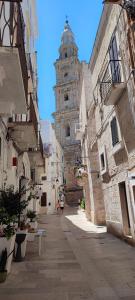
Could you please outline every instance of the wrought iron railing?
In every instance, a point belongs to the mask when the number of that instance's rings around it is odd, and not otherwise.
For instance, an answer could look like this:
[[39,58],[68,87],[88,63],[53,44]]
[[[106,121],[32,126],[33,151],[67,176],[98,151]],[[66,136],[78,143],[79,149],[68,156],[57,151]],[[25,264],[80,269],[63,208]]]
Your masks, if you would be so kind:
[[33,76],[34,74],[32,64],[30,52],[29,54],[28,52],[26,58],[27,56],[27,67],[30,72],[30,74],[32,81],[34,80]]
[[43,144],[40,132],[39,133],[39,149],[43,158],[44,155],[44,151]]
[[22,76],[23,80],[26,99],[27,101],[28,91],[28,77],[27,64],[25,50],[25,25],[23,17],[23,15],[21,7],[20,0],[7,0],[5,1],[0,1],[0,47],[12,47],[18,48],[22,73]]
[[124,0],[123,7],[124,8],[125,8],[128,14],[128,15],[131,19],[131,20],[135,21],[135,0],[125,0],[127,1]]
[[30,95],[30,117],[29,121],[33,123],[35,131],[37,137],[38,139],[38,123],[37,116],[35,111],[35,107],[33,101],[32,95]]
[[110,92],[113,86],[117,84],[119,84],[123,82],[122,80],[121,65],[121,60],[110,60],[107,65],[106,63],[103,70],[102,68],[102,77],[99,78],[100,87],[100,91],[101,101],[105,101],[107,96]]

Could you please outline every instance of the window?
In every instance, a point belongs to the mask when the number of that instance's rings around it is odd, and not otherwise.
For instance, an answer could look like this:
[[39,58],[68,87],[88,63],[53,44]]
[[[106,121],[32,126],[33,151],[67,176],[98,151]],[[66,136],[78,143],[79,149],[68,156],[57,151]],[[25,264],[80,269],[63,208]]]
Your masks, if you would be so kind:
[[68,75],[67,71],[64,75],[64,77],[67,77]]
[[100,151],[99,153],[100,167],[100,171],[101,175],[103,175],[107,173],[108,172],[107,163],[107,161],[106,148],[107,147],[103,146]]
[[42,176],[41,179],[42,181],[46,181],[47,180],[47,176]]
[[118,51],[116,36],[114,35],[113,34],[110,44],[109,49],[110,63],[112,78],[112,82],[115,83],[121,82],[121,78],[120,67]]
[[119,139],[118,130],[116,117],[114,117],[111,122],[111,130],[112,138],[112,142],[113,148],[118,142],[119,144]]
[[70,137],[70,127],[69,124],[66,128],[66,137]]
[[101,170],[104,170],[105,168],[105,161],[104,154],[103,152],[100,156],[101,162]]
[[67,51],[65,54],[65,58],[67,58]]
[[34,181],[35,181],[35,169],[31,169],[31,180]]
[[64,97],[64,101],[68,101],[69,99],[69,98],[68,94],[65,94]]

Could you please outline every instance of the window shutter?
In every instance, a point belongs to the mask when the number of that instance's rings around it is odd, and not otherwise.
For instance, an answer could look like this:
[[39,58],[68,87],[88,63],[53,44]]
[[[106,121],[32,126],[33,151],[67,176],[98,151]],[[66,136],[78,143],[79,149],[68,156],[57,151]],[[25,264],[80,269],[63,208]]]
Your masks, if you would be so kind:
[[111,128],[112,138],[112,142],[113,148],[119,141],[118,133],[117,122],[116,117],[115,116],[111,122]]

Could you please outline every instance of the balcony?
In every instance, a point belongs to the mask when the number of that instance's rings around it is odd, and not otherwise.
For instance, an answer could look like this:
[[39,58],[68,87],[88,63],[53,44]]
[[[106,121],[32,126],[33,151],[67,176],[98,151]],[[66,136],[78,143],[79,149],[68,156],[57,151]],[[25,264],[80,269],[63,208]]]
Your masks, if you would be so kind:
[[128,15],[131,20],[131,21],[135,22],[135,2],[130,0],[127,0],[123,5],[124,9],[126,10]]
[[0,97],[0,114],[9,115],[12,113],[19,114],[26,113],[26,109],[28,90],[28,78],[27,65],[25,53],[24,35],[25,29],[21,7],[20,1],[8,1],[0,1]]
[[41,174],[44,174],[45,170],[45,162],[43,146],[41,136],[39,132],[38,144],[37,147],[29,148],[28,151],[29,160],[30,160],[31,169],[35,169],[36,171],[36,180],[35,178],[36,183],[40,184],[41,182]]
[[82,138],[85,132],[84,125],[83,127],[82,123],[79,123],[75,124],[75,134],[76,140],[82,140]]
[[122,64],[121,60],[110,60],[108,63],[107,61],[103,67],[102,72],[102,73],[99,80],[100,84],[100,91],[101,101],[106,105],[115,105],[120,98],[122,94],[126,87],[126,83],[123,76],[122,65]]
[[9,128],[10,137],[16,144],[20,150],[24,151],[28,151],[28,149],[34,148],[34,149],[38,147],[38,122],[37,118],[33,101],[32,96],[30,99],[30,109],[29,114],[25,115],[15,115],[11,118],[9,118],[8,128]]
[[27,53],[26,60],[27,58],[27,62],[28,76],[28,80],[29,78],[28,83],[28,91],[29,93],[33,93],[34,86],[33,88],[34,77],[33,79],[34,75],[32,64],[30,53]]

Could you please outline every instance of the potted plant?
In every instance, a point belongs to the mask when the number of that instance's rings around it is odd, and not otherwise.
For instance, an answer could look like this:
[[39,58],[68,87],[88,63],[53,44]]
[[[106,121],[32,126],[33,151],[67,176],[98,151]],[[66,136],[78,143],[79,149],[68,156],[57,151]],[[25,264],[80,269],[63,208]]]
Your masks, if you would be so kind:
[[0,256],[0,283],[6,282],[5,281],[7,276],[7,272],[6,267],[8,255],[7,254],[7,249],[5,248],[2,252]]
[[83,210],[85,210],[85,198],[82,198],[81,203],[80,205]]
[[35,232],[37,228],[38,225],[36,219],[36,212],[32,210],[28,210],[27,213],[27,217],[30,221],[29,223],[30,227],[28,231],[28,241],[34,241],[35,236]]
[[14,191],[14,188],[12,187],[10,187],[5,190],[1,190],[0,193],[0,207],[4,209],[5,209],[6,213],[12,218],[14,218],[15,217],[18,224],[18,227],[20,227],[21,217],[23,215],[24,211],[28,205],[30,199],[22,199],[22,196],[27,192],[23,189],[19,191]]
[[37,228],[37,224],[36,217],[37,216],[35,211],[31,210],[28,210],[27,213],[27,218],[30,219],[30,224],[31,228],[35,228],[33,229]]
[[[18,191],[14,191],[14,187],[10,187],[8,188],[0,191],[0,207],[3,212],[2,217],[2,218],[0,221],[4,228],[4,232],[6,235],[6,236],[11,234],[12,237],[12,228],[13,230],[16,222],[17,226],[16,227],[20,230],[17,230],[16,234],[18,235],[23,234],[23,239],[25,236],[25,242],[23,246],[23,256],[25,256],[26,248],[26,229],[25,232],[21,230],[21,219],[22,219],[26,208],[29,202],[29,198],[25,200],[23,196],[26,194],[26,190],[24,188]],[[19,239],[19,236],[17,236],[16,239],[17,240]],[[21,241],[22,239],[22,237],[20,237]]]
[[15,243],[15,232],[16,232],[14,223],[15,221],[15,217],[13,217],[9,216],[5,209],[6,208],[0,208],[0,244],[0,256],[3,250],[4,251],[5,247],[7,250],[7,262],[6,267],[7,273],[9,273],[11,268],[11,264],[13,256],[13,252]]
[[80,165],[76,167],[75,166],[74,171],[75,177],[77,181],[77,183],[79,186],[83,186],[87,184],[88,179],[87,166],[85,165]]

